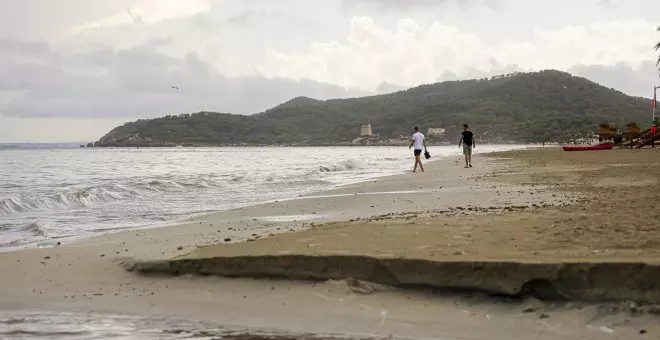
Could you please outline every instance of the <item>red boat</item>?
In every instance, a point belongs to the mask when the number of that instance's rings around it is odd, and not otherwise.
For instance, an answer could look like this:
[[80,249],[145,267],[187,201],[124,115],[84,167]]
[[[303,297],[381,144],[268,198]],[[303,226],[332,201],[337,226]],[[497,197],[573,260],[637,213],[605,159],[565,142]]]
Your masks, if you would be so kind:
[[580,151],[601,150],[611,150],[614,146],[614,144],[610,143],[606,143],[608,144],[590,145],[584,145],[566,146],[562,146],[563,151]]

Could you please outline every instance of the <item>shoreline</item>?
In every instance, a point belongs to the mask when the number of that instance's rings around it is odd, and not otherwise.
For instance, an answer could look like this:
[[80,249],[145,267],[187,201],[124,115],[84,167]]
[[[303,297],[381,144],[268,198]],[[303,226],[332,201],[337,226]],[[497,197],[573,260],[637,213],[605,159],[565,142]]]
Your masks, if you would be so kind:
[[[403,143],[395,143],[355,144],[351,143],[335,144],[328,143],[314,144],[293,144],[289,145],[267,144],[242,144],[210,145],[181,145],[143,146],[114,146],[72,147],[72,149],[84,149],[88,148],[95,149],[127,149],[142,148],[151,149],[174,148],[262,148],[301,148],[324,147],[404,147],[408,145],[409,140],[404,138]],[[543,143],[509,142],[480,142],[479,145],[518,145],[532,147],[542,147]],[[429,143],[428,147],[439,147],[456,145],[452,142],[445,142],[443,143]],[[546,142],[547,145],[560,145],[560,143],[551,144]]]
[[[400,176],[409,173],[409,169],[405,170],[403,169],[398,171],[372,177],[332,185],[328,188],[317,188],[301,194],[291,194],[294,196],[285,196],[278,198],[249,203],[245,203],[235,207],[229,207],[222,209],[195,213],[182,216],[173,220],[145,225],[121,228],[114,230],[104,230],[100,232],[94,232],[87,234],[66,236],[19,244],[14,246],[6,246],[0,247],[0,253],[39,248],[40,244],[72,243],[85,242],[85,240],[111,235],[116,233],[129,232],[159,228],[165,228],[174,227],[200,220],[213,215],[226,212],[275,203],[305,199],[328,197],[326,193],[330,193],[343,188],[370,182],[383,180],[387,181],[391,177]],[[425,164],[431,164],[444,161],[452,157],[458,157],[463,155],[447,155],[440,158],[433,158],[429,160],[424,160]],[[501,146],[503,145],[515,147],[518,149],[530,148],[527,146],[516,144],[489,144],[493,146]],[[391,191],[390,192],[374,193],[372,194],[395,194],[399,192]],[[487,151],[484,153],[475,155],[487,155],[494,151]],[[383,145],[375,147],[388,147],[391,145]],[[340,194],[348,197],[351,194]],[[438,146],[447,146],[445,145],[435,145]],[[157,147],[153,149],[161,149]]]
[[[402,175],[407,172],[403,170],[401,172],[388,174],[347,183],[335,184],[329,188],[314,190],[300,194],[250,203],[246,203],[236,207],[230,207],[223,209],[201,212],[183,216],[177,219],[161,223],[132,227],[118,228],[115,230],[105,230],[101,232],[84,235],[76,235],[60,237],[20,244],[15,246],[0,246],[0,253],[18,251],[39,248],[39,244],[50,243],[66,243],[69,241],[74,241],[69,243],[83,242],[90,239],[101,237],[118,233],[163,228],[175,227],[211,216],[229,211],[244,209],[250,207],[282,202],[316,198],[330,197],[334,195],[324,195],[323,193],[362,183],[383,180],[389,177]],[[426,163],[431,163],[444,160],[445,159],[437,159],[433,160],[427,160]],[[348,196],[351,194],[340,194],[333,197]],[[376,194],[390,194],[394,192],[375,193]]]
[[[521,295],[512,300],[489,297],[474,292],[444,295],[344,279],[326,276],[314,281],[280,280],[188,275],[169,276],[138,275],[127,271],[117,263],[131,258],[133,264],[161,261],[220,258],[271,256],[270,266],[290,271],[291,265],[271,265],[294,255],[332,256],[363,255],[391,264],[405,253],[409,259],[422,258],[466,263],[491,258],[507,259],[526,258],[531,264],[556,263],[559,257],[604,260],[625,256],[660,259],[660,248],[655,250],[655,224],[620,230],[609,225],[606,207],[598,208],[590,197],[593,190],[604,190],[616,204],[624,204],[625,219],[635,217],[634,202],[626,203],[628,181],[617,179],[634,174],[637,183],[648,186],[656,168],[650,165],[630,169],[622,165],[611,171],[597,156],[561,154],[558,150],[528,149],[475,157],[475,169],[463,170],[458,157],[432,163],[426,173],[397,175],[326,191],[324,195],[258,205],[208,215],[177,226],[120,232],[48,249],[30,249],[0,254],[0,271],[12,274],[0,279],[0,306],[16,310],[95,311],[179,317],[195,320],[212,320],[249,327],[346,334],[365,333],[375,336],[436,337],[459,338],[468,334],[475,339],[526,339],[544,329],[537,338],[601,339],[636,335],[641,327],[656,335],[657,318],[644,312],[631,319],[633,309],[614,303],[612,311],[602,315],[602,305],[576,301],[565,302],[537,301]],[[610,154],[616,164],[638,164],[641,153],[622,150]],[[471,270],[462,275],[448,274],[443,277],[467,280],[487,271]],[[538,324],[548,316],[570,335]],[[624,280],[606,268],[603,272],[615,285]],[[634,191],[644,199],[655,197],[637,184]],[[628,235],[624,238],[612,235],[593,237],[609,230]],[[352,268],[354,276],[371,274],[359,266]],[[396,276],[399,282],[416,278],[409,273]],[[637,251],[633,244],[638,239],[647,245]],[[600,330],[600,326],[615,330],[612,334]],[[493,282],[485,275],[482,282]],[[503,275],[511,271],[494,271]]]

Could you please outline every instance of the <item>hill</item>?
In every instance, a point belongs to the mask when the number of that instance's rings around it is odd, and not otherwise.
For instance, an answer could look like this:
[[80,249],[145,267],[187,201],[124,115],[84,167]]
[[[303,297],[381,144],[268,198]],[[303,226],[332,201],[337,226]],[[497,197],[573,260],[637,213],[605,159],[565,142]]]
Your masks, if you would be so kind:
[[[390,94],[348,99],[319,100],[303,97],[298,97],[264,112],[249,116],[204,112],[131,122],[116,128],[98,141],[98,146],[160,146],[185,145],[266,145],[280,144],[309,145],[351,143],[358,137],[360,124],[370,123],[381,141],[408,135],[414,125],[419,125],[424,132],[429,127],[445,128],[450,140],[456,140],[462,124],[469,123],[480,140],[488,142],[527,142],[560,141],[577,134],[581,135],[596,131],[599,123],[608,123],[622,127],[627,123],[633,121],[642,123],[649,119],[650,100],[628,96],[616,90],[607,88],[581,77],[575,77],[567,73],[552,70],[533,73],[519,73],[484,79],[445,82],[421,86]],[[443,141],[446,137],[439,136],[435,141]]]

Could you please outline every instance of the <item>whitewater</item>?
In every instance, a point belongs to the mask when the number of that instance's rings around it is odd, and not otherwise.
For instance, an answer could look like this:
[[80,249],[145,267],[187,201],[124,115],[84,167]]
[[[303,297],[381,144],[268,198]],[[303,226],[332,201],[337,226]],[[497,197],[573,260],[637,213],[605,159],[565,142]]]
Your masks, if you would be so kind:
[[[0,150],[0,248],[14,248],[18,246],[32,245],[68,237],[92,236],[101,233],[135,228],[167,225],[201,214],[231,209],[271,200],[288,198],[381,177],[410,171],[413,164],[412,152],[405,147],[300,147],[294,148],[247,147],[243,148],[199,148],[15,149]],[[455,146],[429,147],[433,161],[449,157],[460,157],[460,150]],[[514,145],[483,145],[474,151],[482,153],[522,148]]]

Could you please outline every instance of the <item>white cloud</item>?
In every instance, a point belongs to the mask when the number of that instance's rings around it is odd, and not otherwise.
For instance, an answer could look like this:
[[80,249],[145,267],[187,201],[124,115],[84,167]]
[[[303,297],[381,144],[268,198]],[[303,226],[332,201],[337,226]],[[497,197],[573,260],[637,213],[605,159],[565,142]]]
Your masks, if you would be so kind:
[[71,30],[71,34],[75,34],[90,30],[96,30],[110,28],[114,26],[141,24],[149,25],[159,23],[168,20],[184,18],[209,11],[211,8],[211,4],[210,0],[188,0],[184,1],[176,0],[141,0],[134,5],[125,9],[125,11],[91,22],[85,23],[75,27]]
[[457,5],[466,8],[474,6],[481,6],[498,7],[500,4],[500,0],[402,0],[342,0],[342,6],[345,8],[352,8],[363,5],[366,6],[374,6],[382,10],[389,10],[398,11],[404,9],[416,9],[420,7],[424,9],[435,8],[445,5]]
[[383,81],[410,86],[434,81],[447,71],[460,75],[471,69],[477,69],[487,72],[497,69],[503,65],[515,65],[527,69],[545,69],[552,68],[566,70],[575,65],[614,65],[618,63],[639,63],[653,59],[652,43],[656,37],[653,24],[643,19],[635,19],[593,23],[581,26],[569,26],[558,29],[546,29],[538,27],[533,30],[534,38],[528,41],[505,41],[501,43],[490,43],[481,39],[478,35],[464,31],[455,26],[436,22],[424,27],[412,19],[401,19],[395,27],[389,28],[378,25],[372,17],[364,16],[350,19],[350,32],[344,40],[313,42],[305,53],[287,53],[271,49],[259,69],[264,75],[299,78],[305,76],[319,81],[333,83],[348,87],[356,87],[371,91],[376,89]]

